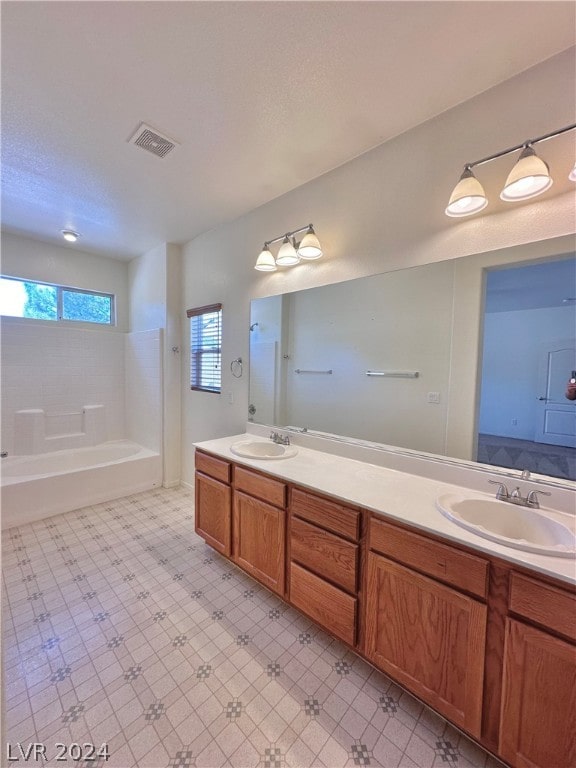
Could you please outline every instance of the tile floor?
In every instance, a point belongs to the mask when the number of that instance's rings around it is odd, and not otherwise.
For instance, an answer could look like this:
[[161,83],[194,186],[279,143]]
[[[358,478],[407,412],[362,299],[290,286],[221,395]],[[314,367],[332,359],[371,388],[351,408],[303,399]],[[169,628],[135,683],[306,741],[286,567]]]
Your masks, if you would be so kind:
[[484,434],[479,434],[478,439],[478,451],[477,460],[482,463],[519,470],[528,469],[532,472],[570,480],[576,480],[576,449],[570,447],[550,445],[531,441]]
[[[26,765],[132,768],[206,768],[228,766],[235,768],[342,768],[346,766],[494,768],[500,764],[401,689],[206,546],[193,532],[193,494],[187,489],[153,491],[80,510],[3,532],[4,592],[3,627],[8,739],[13,765]],[[45,759],[23,761],[21,750],[35,743],[45,746]],[[106,747],[110,757],[92,755],[85,743]],[[57,761],[58,743],[68,746],[67,761]]]

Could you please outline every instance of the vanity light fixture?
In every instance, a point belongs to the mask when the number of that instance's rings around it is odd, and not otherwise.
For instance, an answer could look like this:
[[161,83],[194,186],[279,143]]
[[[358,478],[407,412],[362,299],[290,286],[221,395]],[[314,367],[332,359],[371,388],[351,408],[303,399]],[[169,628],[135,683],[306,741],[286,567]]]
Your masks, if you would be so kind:
[[517,162],[511,171],[507,178],[505,186],[500,195],[501,200],[512,201],[528,199],[538,195],[550,188],[553,182],[550,176],[548,164],[538,157],[531,144],[526,144]]
[[[321,258],[323,254],[320,243],[314,231],[313,225],[309,224],[265,242],[262,250],[255,264],[255,269],[259,271],[275,271],[278,266],[284,267],[295,266],[302,260],[315,260]],[[269,245],[283,241],[275,258],[271,251]],[[306,232],[299,243],[294,236],[302,232]]]
[[456,217],[466,216],[484,209],[488,203],[483,187],[473,174],[470,166],[466,166],[461,176],[459,181],[453,191],[445,212],[447,216]]
[[61,230],[62,235],[65,240],[72,243],[77,241],[80,236],[77,232],[70,230]]
[[300,257],[296,250],[295,243],[291,242],[288,235],[286,235],[283,240],[276,258],[276,264],[280,266],[293,266],[299,263]]
[[[500,196],[503,201],[512,202],[529,199],[538,195],[550,188],[552,181],[547,163],[536,154],[533,145],[555,137],[576,128],[576,123],[527,141],[471,163],[467,163],[460,179],[454,189],[445,212],[447,216],[456,217],[471,215],[484,209],[488,203],[482,186],[471,169],[492,161],[500,157],[522,150],[518,160],[510,172]],[[568,177],[576,182],[576,164]]]

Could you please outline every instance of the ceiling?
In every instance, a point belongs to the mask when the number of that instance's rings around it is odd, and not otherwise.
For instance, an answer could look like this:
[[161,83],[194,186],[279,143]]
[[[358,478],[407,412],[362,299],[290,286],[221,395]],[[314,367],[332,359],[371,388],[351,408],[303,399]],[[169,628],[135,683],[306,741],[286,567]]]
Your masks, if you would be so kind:
[[[74,248],[128,260],[164,242],[184,242],[243,214],[575,44],[574,2],[371,2],[334,0],[330,2],[26,2],[2,1],[2,214],[4,230],[51,242],[61,242],[59,230],[70,227],[83,235]],[[142,121],[178,143],[163,160],[127,141]]]
[[[557,307],[576,307],[576,253],[566,258],[540,263],[489,270],[487,274],[485,311],[488,313],[517,311]],[[570,335],[572,329],[567,329],[567,335]]]

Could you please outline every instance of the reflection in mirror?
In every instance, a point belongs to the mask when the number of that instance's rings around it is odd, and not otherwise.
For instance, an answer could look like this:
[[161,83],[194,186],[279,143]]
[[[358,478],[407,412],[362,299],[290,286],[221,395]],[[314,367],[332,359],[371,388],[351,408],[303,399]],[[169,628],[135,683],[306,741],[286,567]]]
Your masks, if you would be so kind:
[[574,254],[565,254],[530,264],[493,263],[492,257],[481,254],[251,301],[249,421],[322,432],[459,459],[479,461],[501,467],[524,469],[562,479],[576,479],[576,403],[566,400],[563,388],[576,365],[575,336],[576,318],[576,278]]
[[576,364],[576,262],[573,258],[490,271],[487,275],[485,303],[478,450],[477,459],[481,462],[531,471],[568,479],[576,479],[576,404],[566,398],[567,385]]

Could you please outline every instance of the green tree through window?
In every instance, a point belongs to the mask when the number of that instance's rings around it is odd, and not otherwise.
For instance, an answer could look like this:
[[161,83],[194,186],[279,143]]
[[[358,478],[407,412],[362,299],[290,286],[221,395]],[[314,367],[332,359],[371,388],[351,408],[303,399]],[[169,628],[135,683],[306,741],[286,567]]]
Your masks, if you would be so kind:
[[63,319],[74,320],[108,324],[111,322],[111,304],[110,297],[100,295],[62,290],[62,315]]
[[114,295],[24,280],[1,276],[0,281],[0,315],[55,321],[77,321],[110,325],[114,324]]
[[24,282],[23,284],[26,294],[26,301],[23,311],[23,317],[40,319],[57,320],[57,292],[56,287],[52,286],[29,282]]

